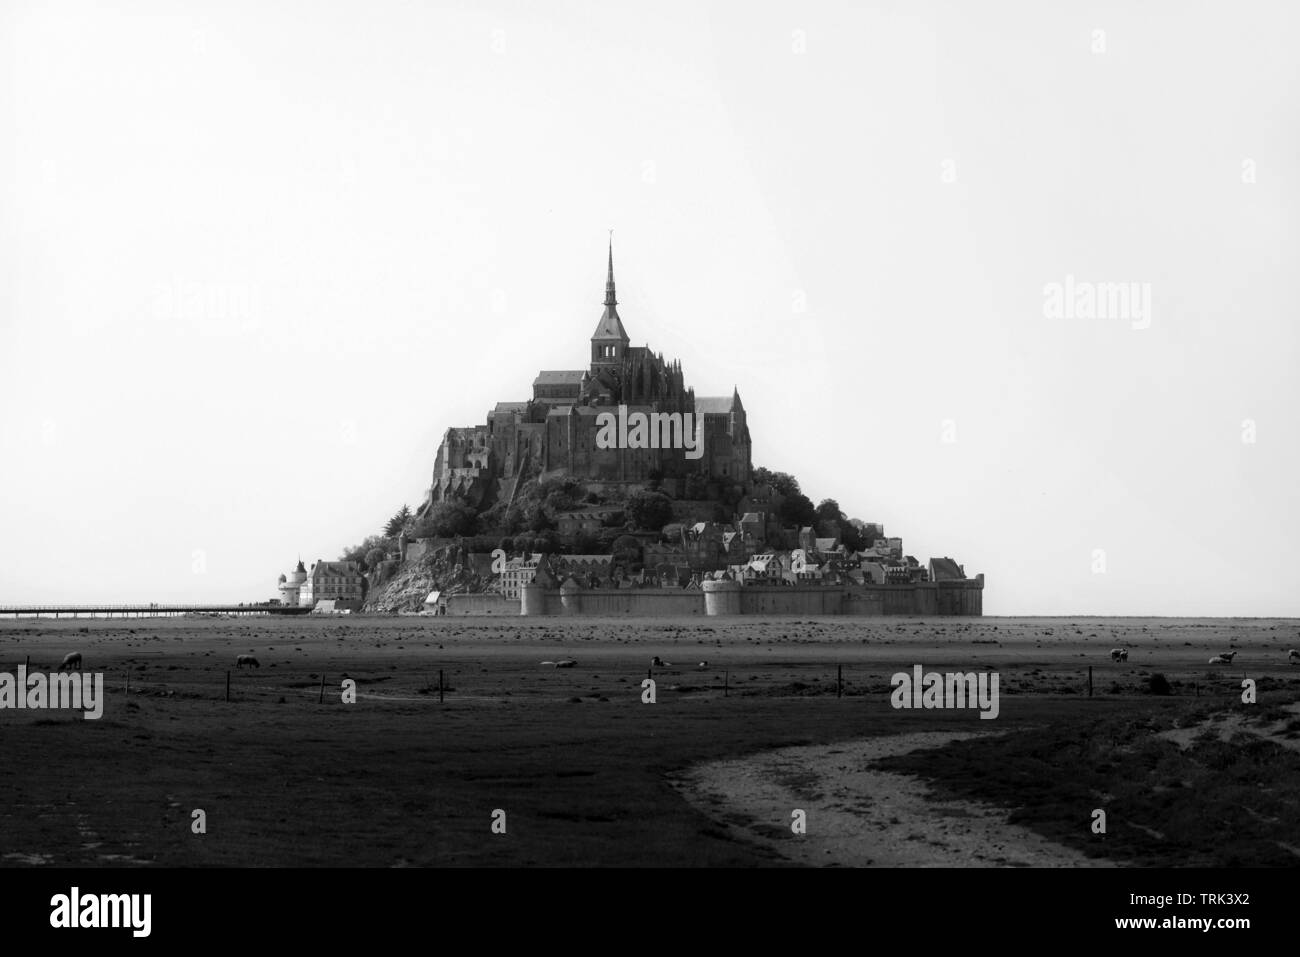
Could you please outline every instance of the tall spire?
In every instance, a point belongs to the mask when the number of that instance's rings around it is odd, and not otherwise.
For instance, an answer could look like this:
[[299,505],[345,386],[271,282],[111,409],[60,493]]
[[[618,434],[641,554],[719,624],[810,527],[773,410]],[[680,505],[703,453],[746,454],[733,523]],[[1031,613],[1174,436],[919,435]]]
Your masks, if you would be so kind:
[[608,257],[608,266],[604,309],[596,330],[592,337],[592,363],[621,361],[625,356],[629,340],[617,311],[612,255],[612,230],[610,230],[610,241]]
[[610,231],[609,250],[608,269],[606,287],[606,294],[604,304],[607,308],[615,306],[617,303],[615,296],[615,284],[612,259],[612,228]]

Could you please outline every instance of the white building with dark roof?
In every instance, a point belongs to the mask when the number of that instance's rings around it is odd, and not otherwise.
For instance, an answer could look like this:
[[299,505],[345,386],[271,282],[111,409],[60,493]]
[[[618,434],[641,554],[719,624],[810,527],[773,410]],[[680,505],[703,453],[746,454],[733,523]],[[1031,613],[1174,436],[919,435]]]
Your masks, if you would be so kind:
[[363,598],[364,585],[359,563],[352,561],[342,561],[328,562],[319,560],[311,566],[301,587],[299,604],[306,607],[314,607],[320,600],[331,600],[336,609],[359,610]]

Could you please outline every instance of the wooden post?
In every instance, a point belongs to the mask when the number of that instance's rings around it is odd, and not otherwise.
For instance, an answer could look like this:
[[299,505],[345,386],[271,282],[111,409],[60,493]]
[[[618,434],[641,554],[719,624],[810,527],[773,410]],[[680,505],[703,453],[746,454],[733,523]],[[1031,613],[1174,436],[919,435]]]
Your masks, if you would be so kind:
[[230,697],[230,673],[228,670],[226,673],[226,687],[225,700],[229,703]]
[[325,675],[326,674],[322,673],[321,678],[320,688],[318,698],[318,704],[323,703],[323,696],[325,681]]
[[1088,697],[1093,697],[1093,667],[1089,665],[1088,672]]
[[27,655],[25,662],[25,670],[30,672],[30,655]]
[[842,698],[842,665],[837,665],[837,698]]
[[439,702],[443,704],[444,698],[443,670],[439,669]]

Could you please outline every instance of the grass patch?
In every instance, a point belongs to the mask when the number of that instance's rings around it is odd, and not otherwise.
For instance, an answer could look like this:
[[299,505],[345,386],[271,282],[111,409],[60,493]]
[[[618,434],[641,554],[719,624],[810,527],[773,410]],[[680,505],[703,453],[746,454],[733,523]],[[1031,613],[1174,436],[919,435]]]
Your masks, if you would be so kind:
[[[1082,726],[1057,724],[989,738],[957,742],[936,750],[883,759],[877,763],[884,770],[917,775],[933,785],[937,797],[982,801],[1013,809],[1009,820],[1086,853],[1141,866],[1239,867],[1244,866],[1294,866],[1296,857],[1281,844],[1300,845],[1300,818],[1295,803],[1300,790],[1300,754],[1274,742],[1243,733],[1223,742],[1212,730],[1197,736],[1187,750],[1151,732],[1173,726],[1169,719],[1123,717],[1100,718]],[[1107,812],[1107,834],[1095,836],[1089,828],[1094,808]],[[1242,807],[1251,807],[1256,814],[1242,814]]]

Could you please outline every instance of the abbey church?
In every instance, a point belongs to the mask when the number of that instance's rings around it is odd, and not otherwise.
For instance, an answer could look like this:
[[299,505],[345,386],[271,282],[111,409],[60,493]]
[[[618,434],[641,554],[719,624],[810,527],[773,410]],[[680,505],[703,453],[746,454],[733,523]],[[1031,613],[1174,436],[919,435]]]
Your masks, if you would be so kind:
[[[679,494],[687,477],[694,473],[711,482],[749,488],[752,469],[750,436],[738,390],[728,397],[698,397],[685,384],[681,366],[644,346],[632,346],[617,309],[611,243],[603,312],[590,339],[590,366],[581,370],[540,371],[533,384],[531,399],[496,403],[483,425],[447,429],[437,452],[430,491],[419,511],[423,514],[433,503],[457,496],[476,508],[512,499],[519,484],[531,478],[571,477],[588,483],[639,484],[658,477],[666,488]],[[628,413],[690,413],[698,424],[701,449],[688,456],[683,448],[601,447],[598,418],[624,406]]]

